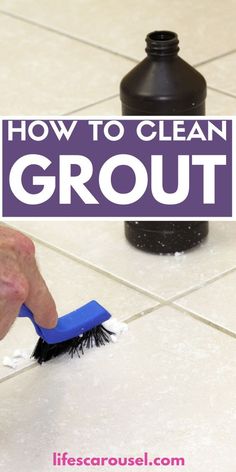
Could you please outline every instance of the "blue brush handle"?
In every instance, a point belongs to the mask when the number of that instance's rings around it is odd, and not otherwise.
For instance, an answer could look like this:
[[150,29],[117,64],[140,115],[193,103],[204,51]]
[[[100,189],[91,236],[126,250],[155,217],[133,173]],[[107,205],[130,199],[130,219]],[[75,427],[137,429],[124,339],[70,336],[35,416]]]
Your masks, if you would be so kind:
[[51,329],[41,328],[34,320],[33,314],[26,305],[22,304],[18,317],[27,317],[31,320],[38,335],[49,344],[54,344],[68,340],[81,335],[98,326],[110,318],[111,315],[104,307],[94,300],[93,300],[74,311],[59,318],[58,319],[57,327]]

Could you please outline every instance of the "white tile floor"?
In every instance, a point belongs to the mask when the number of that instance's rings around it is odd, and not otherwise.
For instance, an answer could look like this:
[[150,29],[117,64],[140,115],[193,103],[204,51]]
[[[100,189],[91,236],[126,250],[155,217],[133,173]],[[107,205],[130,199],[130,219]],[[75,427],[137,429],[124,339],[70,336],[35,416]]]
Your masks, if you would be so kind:
[[[235,415],[236,347],[235,340],[169,307],[164,308],[132,323],[131,332],[115,345],[99,350],[95,353],[90,351],[83,360],[61,358],[41,368],[35,368],[16,377],[1,384],[1,421],[0,425],[1,451],[10,451],[0,458],[4,470],[15,470],[17,457],[17,471],[28,472],[34,470],[45,472],[51,471],[50,458],[52,450],[69,451],[71,455],[86,454],[110,456],[137,454],[147,449],[151,455],[185,455],[187,464],[186,470],[193,472],[201,470],[218,472],[235,470],[232,461],[236,452],[232,434],[235,429]],[[144,472],[145,468],[133,468]],[[112,468],[103,467],[104,472]],[[172,467],[176,472],[180,467]]]
[[[52,472],[51,454],[53,450],[68,450],[73,455],[141,455],[146,449],[150,454],[185,456],[187,472],[235,472],[236,402],[235,390],[236,376],[236,328],[235,317],[236,295],[236,223],[212,223],[208,240],[198,248],[179,257],[152,256],[133,249],[124,239],[123,226],[121,222],[69,222],[65,223],[11,222],[16,227],[32,235],[36,242],[39,264],[58,305],[59,312],[64,313],[95,297],[118,318],[129,321],[129,331],[119,342],[88,353],[81,359],[62,357],[42,367],[27,362],[14,372],[0,364],[0,468],[7,472]],[[0,70],[1,114],[120,114],[118,92],[120,79],[143,55],[145,34],[154,29],[169,28],[179,32],[182,57],[198,66],[209,82],[207,109],[209,114],[236,115],[235,69],[236,41],[235,14],[236,8],[235,0],[216,1],[162,0],[108,0],[41,0],[0,0]],[[31,350],[36,337],[28,320],[18,320],[8,336],[0,344],[0,361],[19,347]],[[135,472],[153,469],[134,467]]]

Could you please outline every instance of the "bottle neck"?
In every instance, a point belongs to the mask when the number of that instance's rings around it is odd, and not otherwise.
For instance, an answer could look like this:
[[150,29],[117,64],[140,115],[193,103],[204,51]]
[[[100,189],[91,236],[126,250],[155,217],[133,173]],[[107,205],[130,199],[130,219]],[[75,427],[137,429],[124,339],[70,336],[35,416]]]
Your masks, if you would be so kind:
[[145,50],[150,58],[151,57],[175,56],[177,56],[179,49],[179,45],[178,47],[179,42],[177,34],[173,32],[169,31],[155,31],[148,34],[146,40],[147,45]]

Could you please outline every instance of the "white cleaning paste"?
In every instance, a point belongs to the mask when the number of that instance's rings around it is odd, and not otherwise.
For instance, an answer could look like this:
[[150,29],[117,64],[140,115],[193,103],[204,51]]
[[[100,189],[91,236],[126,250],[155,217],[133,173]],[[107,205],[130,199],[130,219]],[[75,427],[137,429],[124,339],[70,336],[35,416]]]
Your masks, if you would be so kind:
[[127,331],[128,329],[128,327],[126,323],[119,321],[115,318],[111,317],[111,318],[103,323],[102,324],[105,328],[113,333],[114,333],[111,337],[112,342],[117,342],[117,336]]
[[15,369],[17,366],[17,361],[14,359],[8,356],[4,356],[2,362],[3,366],[13,368],[11,369]]
[[26,351],[18,349],[16,349],[15,351],[14,349],[13,356],[14,360],[15,358],[19,358],[28,359],[29,357],[29,356]]
[[25,351],[27,350],[15,349],[12,355],[13,356],[7,356],[3,357],[2,364],[3,366],[15,369],[18,367],[22,367],[24,363],[25,360],[30,359],[30,352]]

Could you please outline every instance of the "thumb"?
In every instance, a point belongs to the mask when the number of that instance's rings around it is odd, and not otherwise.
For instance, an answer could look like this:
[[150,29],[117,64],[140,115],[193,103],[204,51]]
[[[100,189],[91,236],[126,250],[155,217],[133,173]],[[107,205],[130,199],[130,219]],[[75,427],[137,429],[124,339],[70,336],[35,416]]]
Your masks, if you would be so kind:
[[30,287],[28,295],[25,301],[26,304],[32,312],[34,316],[35,321],[39,326],[50,329],[55,327],[57,323],[58,317],[57,311],[56,307],[55,302],[43,278],[38,270],[35,272],[33,280],[30,281]]

